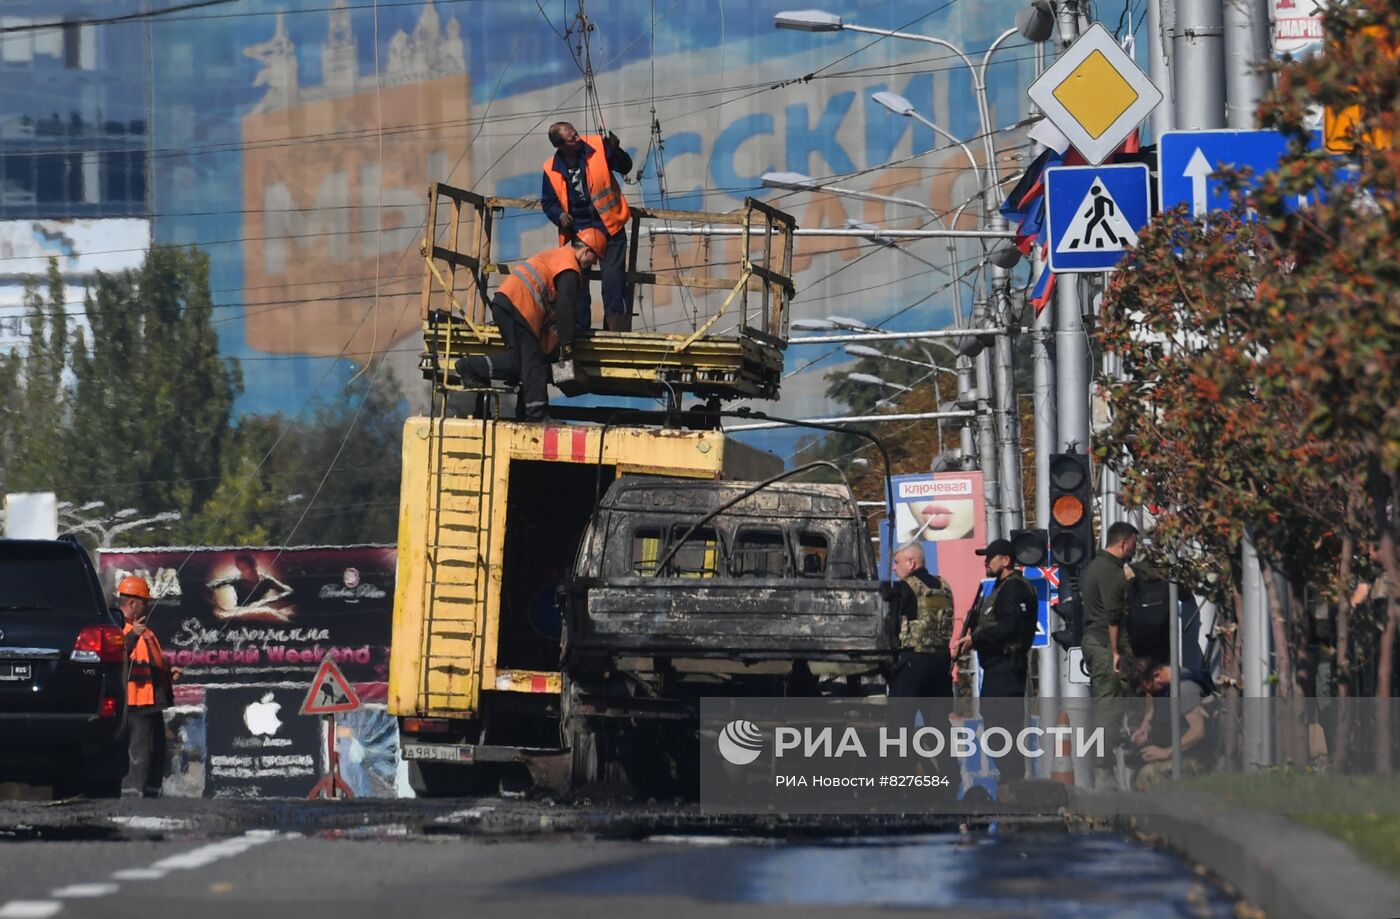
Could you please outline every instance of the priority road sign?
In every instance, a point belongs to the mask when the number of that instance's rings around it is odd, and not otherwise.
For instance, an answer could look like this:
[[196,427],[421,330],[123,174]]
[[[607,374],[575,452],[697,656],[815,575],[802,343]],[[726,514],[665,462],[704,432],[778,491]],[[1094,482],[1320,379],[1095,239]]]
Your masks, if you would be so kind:
[[1268,130],[1165,131],[1159,142],[1159,206],[1163,211],[1188,203],[1192,217],[1199,216],[1210,210],[1224,210],[1230,207],[1229,186],[1224,180],[1224,172],[1251,169],[1255,183],[1260,175],[1277,169],[1281,158],[1288,150],[1288,139],[1280,132]]
[[300,709],[300,715],[323,715],[343,713],[359,709],[361,701],[338,667],[329,657],[324,657]]
[[1055,273],[1094,272],[1112,270],[1127,251],[1137,245],[1138,233],[1151,219],[1150,172],[1146,164],[1117,164],[1089,167],[1054,167],[1046,170],[1045,175],[1049,265]]
[[1162,93],[1140,69],[1101,24],[1095,23],[1055,60],[1030,87],[1028,95],[1091,165],[1102,163],[1162,100]]

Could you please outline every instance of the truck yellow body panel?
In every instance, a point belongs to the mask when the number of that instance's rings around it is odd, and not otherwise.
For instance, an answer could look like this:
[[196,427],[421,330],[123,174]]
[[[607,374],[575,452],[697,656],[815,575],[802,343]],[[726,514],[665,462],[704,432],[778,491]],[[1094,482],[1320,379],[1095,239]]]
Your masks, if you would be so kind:
[[783,468],[780,458],[728,439],[722,432],[611,427],[511,422],[463,418],[411,417],[404,427],[397,574],[389,681],[389,712],[400,717],[472,717],[480,710],[483,692],[559,693],[557,643],[551,659],[548,639],[521,623],[529,605],[524,600],[548,589],[549,565],[576,543],[593,505],[599,465],[604,489],[617,475],[644,474],[754,480],[774,475]]

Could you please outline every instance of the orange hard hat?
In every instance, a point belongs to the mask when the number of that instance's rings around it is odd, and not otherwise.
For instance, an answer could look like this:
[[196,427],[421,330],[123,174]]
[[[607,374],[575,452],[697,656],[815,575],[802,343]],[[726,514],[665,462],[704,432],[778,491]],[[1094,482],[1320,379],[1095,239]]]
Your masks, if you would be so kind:
[[576,238],[581,242],[594,251],[599,258],[603,257],[604,252],[607,246],[607,237],[600,229],[590,227],[579,231]]
[[148,583],[142,576],[129,575],[119,582],[116,592],[119,597],[133,597],[148,600],[152,599]]

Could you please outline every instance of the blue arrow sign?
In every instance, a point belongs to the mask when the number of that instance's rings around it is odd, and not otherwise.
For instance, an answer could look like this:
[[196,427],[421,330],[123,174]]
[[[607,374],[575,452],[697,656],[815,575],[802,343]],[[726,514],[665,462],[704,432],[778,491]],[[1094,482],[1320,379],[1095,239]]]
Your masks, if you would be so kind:
[[1255,178],[1277,169],[1281,158],[1288,151],[1288,141],[1282,133],[1269,130],[1166,131],[1159,141],[1159,197],[1161,210],[1165,211],[1182,204],[1189,205],[1191,216],[1199,216],[1211,210],[1224,210],[1230,208],[1229,189],[1224,173],[1249,168]]
[[1099,272],[1113,269],[1128,250],[1136,246],[1138,234],[1151,218],[1150,173],[1145,164],[1117,164],[1098,166],[1053,167],[1045,171],[1049,264],[1053,272]]

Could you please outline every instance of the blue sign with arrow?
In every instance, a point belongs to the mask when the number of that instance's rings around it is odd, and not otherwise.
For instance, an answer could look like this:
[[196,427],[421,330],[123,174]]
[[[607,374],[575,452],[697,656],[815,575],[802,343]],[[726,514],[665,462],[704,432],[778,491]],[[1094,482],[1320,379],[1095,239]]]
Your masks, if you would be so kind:
[[1150,172],[1145,164],[1115,164],[1098,166],[1053,167],[1045,171],[1046,212],[1049,265],[1053,272],[1099,272],[1113,269],[1130,248],[1137,246],[1138,232],[1146,226],[1151,217]]
[[1230,207],[1229,188],[1224,173],[1249,168],[1254,178],[1277,169],[1281,158],[1288,150],[1288,139],[1280,132],[1269,130],[1166,131],[1159,141],[1159,197],[1161,210],[1165,211],[1183,204],[1189,205],[1191,217],[1199,216],[1211,210],[1225,210]]

